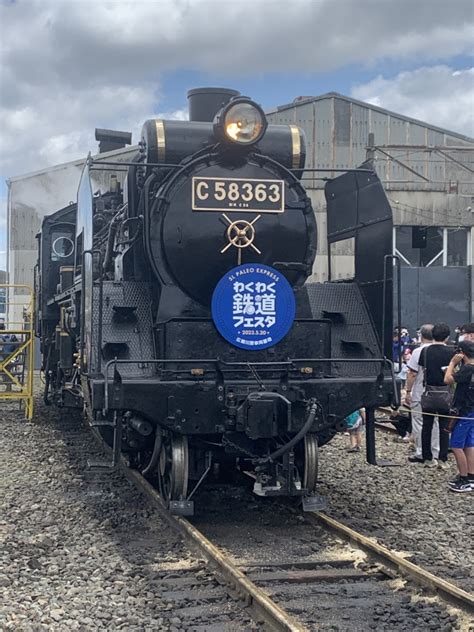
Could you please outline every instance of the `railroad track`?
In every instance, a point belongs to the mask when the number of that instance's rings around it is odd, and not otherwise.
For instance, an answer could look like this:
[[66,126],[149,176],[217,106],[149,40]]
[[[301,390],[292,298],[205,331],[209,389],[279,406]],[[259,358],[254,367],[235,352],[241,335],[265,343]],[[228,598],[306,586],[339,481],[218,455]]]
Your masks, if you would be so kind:
[[[474,597],[456,586],[432,574],[396,553],[322,513],[302,514],[293,508],[285,508],[299,520],[323,530],[326,535],[322,543],[323,552],[319,559],[290,559],[283,551],[273,548],[273,559],[264,559],[262,542],[256,542],[258,551],[233,552],[231,543],[215,534],[210,538],[187,519],[170,515],[157,492],[137,471],[131,470],[122,464],[125,475],[139,489],[143,492],[164,519],[181,534],[187,543],[206,559],[209,567],[232,597],[242,600],[256,623],[264,629],[299,632],[313,630],[414,629],[404,627],[406,621],[416,616],[417,631],[435,629],[470,629],[467,622],[474,613]],[[457,617],[442,604],[425,599],[421,592],[415,588],[401,589],[400,576],[407,579],[462,611],[459,627],[455,627]],[[373,609],[373,620],[367,628],[364,608]],[[334,536],[350,544],[335,544]],[[324,552],[327,548],[331,551],[328,557]],[[436,620],[445,625],[436,627]],[[321,539],[315,532],[314,541]],[[328,537],[334,541],[328,546]]]
[[[191,521],[170,514],[156,489],[137,471],[129,468],[122,459],[119,466],[127,479],[142,492],[164,521],[180,534],[188,547],[198,555],[185,565],[173,560],[159,571],[160,596],[179,609],[187,630],[213,632],[260,629],[300,632],[311,630],[378,630],[413,630],[415,620],[417,632],[425,630],[472,630],[468,622],[474,613],[474,596],[418,566],[396,553],[322,513],[302,513],[290,503],[257,500],[244,489],[235,499],[232,487],[218,487],[201,493],[196,504],[207,509]],[[83,432],[67,423],[70,428],[69,442],[84,445]],[[228,626],[220,623],[221,612],[227,612]],[[446,604],[430,599],[436,593]],[[94,487],[99,486],[104,474],[100,473]],[[214,628],[208,620],[215,616]],[[99,438],[102,448],[110,450]]]
[[150,501],[167,523],[181,534],[187,543],[206,559],[210,567],[227,588],[232,597],[243,600],[246,605],[252,612],[252,616],[257,623],[263,622],[272,629],[299,632],[306,629],[301,625],[279,606],[236,565],[196,528],[187,520],[181,517],[172,516],[164,504],[159,494],[141,474],[122,463],[122,468],[125,475]]
[[[474,611],[474,599],[472,595],[417,566],[396,553],[324,514],[303,514],[291,504],[269,499],[257,499],[243,488],[217,487],[195,498],[202,511],[192,521],[170,515],[156,490],[135,470],[122,461],[120,465],[124,475],[143,494],[162,517],[198,555],[189,557],[179,549],[163,556],[155,575],[157,579],[156,599],[168,602],[168,611],[179,613],[184,630],[196,632],[248,631],[257,629],[284,630],[353,631],[366,630],[442,630],[474,630],[468,622]],[[100,456],[86,425],[68,418],[56,424],[77,473],[84,468],[85,456],[94,452]],[[87,507],[108,503],[110,474],[86,472],[78,494],[87,498]],[[152,537],[161,523],[151,518],[156,530],[129,534],[139,542]],[[129,488],[126,497],[137,499],[138,495]],[[436,593],[446,604],[431,598]],[[144,560],[147,550],[138,552]],[[106,447],[101,440],[100,450]]]

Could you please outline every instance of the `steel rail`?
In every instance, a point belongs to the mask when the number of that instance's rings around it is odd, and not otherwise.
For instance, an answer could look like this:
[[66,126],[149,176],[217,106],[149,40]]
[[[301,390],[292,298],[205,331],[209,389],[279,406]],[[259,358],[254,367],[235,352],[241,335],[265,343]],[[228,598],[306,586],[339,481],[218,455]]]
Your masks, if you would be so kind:
[[439,577],[427,570],[417,565],[372,539],[356,531],[322,512],[306,513],[307,518],[319,526],[323,526],[328,531],[356,545],[370,555],[375,556],[383,563],[410,577],[413,581],[427,589],[440,595],[444,600],[454,604],[470,614],[474,614],[474,595]]
[[391,421],[387,420],[387,422],[385,422],[375,421],[375,428],[384,432],[392,435],[397,433],[397,429],[395,427],[391,427],[385,424],[392,423]]
[[[308,632],[308,628],[296,620],[269,597],[262,589],[257,586],[210,541],[186,519],[171,515],[157,491],[138,471],[130,469],[122,456],[118,465],[128,480],[144,494],[168,525],[180,534],[187,543],[202,555],[227,587],[230,597],[242,599],[251,612],[255,622],[264,624],[264,629],[277,632]],[[322,512],[309,512],[304,515],[310,522],[347,541],[358,546],[362,550],[387,566],[404,575],[408,575],[415,583],[441,596],[442,599],[459,607],[470,614],[474,614],[474,596],[466,591],[413,563],[369,537],[362,534]],[[109,453],[112,449],[104,442],[97,431],[92,427],[93,434]]]
[[169,512],[155,488],[136,470],[132,470],[122,461],[120,465],[127,479],[131,481],[151,502],[162,518],[202,555],[203,555],[210,565],[217,569],[218,574],[222,576],[225,583],[229,588],[229,593],[234,599],[236,594],[245,601],[256,621],[263,621],[266,625],[266,629],[278,632],[307,632],[308,628],[298,622],[278,605],[261,589],[245,576],[219,549],[188,521],[181,517],[172,516]]
[[[170,527],[177,532],[194,549],[208,561],[227,588],[230,596],[244,601],[245,605],[249,608],[255,621],[264,624],[264,629],[270,632],[309,632],[308,628],[297,621],[270,598],[262,589],[257,586],[210,541],[186,519],[171,514],[156,489],[137,471],[130,468],[122,455],[117,464],[124,475],[138,490],[142,492]],[[96,440],[105,451],[110,454],[113,450],[103,439],[97,429],[88,424],[88,426]]]

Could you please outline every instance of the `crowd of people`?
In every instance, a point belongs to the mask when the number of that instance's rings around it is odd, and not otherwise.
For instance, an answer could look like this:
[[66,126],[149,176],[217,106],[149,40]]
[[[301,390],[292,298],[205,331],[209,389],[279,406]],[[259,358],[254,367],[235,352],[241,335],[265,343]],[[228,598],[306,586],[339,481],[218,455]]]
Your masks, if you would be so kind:
[[[474,323],[457,327],[452,338],[450,328],[446,323],[424,324],[417,332],[416,338],[412,339],[406,327],[393,332],[393,355],[397,373],[402,385],[402,406],[390,416],[402,438],[413,446],[413,453],[408,458],[409,463],[445,469],[447,465],[449,449],[455,457],[458,471],[456,478],[447,484],[453,492],[469,492],[474,490]],[[350,452],[359,451],[364,411],[357,411],[347,418],[347,425],[351,440]]]

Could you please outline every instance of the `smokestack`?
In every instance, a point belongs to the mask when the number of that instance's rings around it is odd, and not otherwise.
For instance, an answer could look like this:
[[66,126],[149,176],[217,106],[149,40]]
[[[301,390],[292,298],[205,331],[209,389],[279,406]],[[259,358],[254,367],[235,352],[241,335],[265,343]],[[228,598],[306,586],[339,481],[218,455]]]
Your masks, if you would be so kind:
[[95,138],[99,143],[99,153],[102,153],[116,150],[124,148],[126,145],[130,145],[132,141],[132,134],[128,132],[95,128]]
[[217,113],[232,97],[239,96],[240,92],[232,89],[220,88],[196,88],[188,91],[187,95],[189,107],[189,121],[195,121],[212,122]]

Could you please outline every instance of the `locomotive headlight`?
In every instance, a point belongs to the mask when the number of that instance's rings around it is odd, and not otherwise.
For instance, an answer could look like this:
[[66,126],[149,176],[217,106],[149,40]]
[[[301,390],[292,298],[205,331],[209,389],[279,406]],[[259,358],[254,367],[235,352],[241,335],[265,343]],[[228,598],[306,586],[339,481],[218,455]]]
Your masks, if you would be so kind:
[[214,125],[215,133],[221,140],[236,143],[243,145],[250,145],[259,141],[265,132],[267,125],[266,117],[262,109],[255,103],[244,97],[240,97],[229,102],[217,116]]

